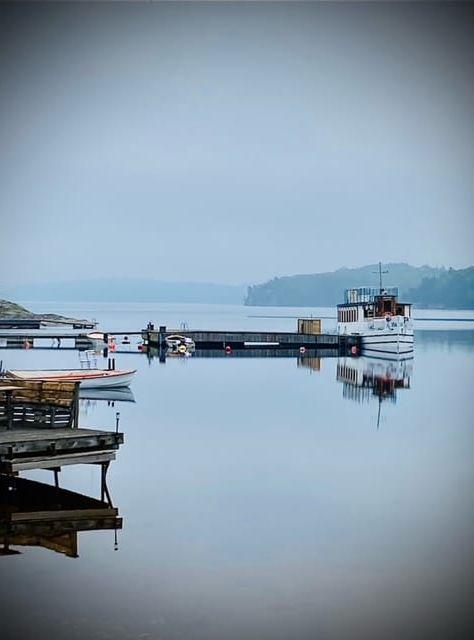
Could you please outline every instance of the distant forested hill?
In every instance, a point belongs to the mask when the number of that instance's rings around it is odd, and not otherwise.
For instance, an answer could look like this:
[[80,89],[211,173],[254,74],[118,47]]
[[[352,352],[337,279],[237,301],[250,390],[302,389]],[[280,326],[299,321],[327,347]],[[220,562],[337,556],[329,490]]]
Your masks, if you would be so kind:
[[423,279],[420,285],[409,292],[410,300],[419,306],[444,308],[469,309],[474,309],[474,267],[470,267],[465,269],[459,270],[450,269],[442,272],[435,277],[428,277]]
[[[344,288],[363,286],[378,286],[378,265],[373,264],[353,269],[343,268],[333,272],[305,275],[287,276],[273,279],[265,283],[249,287],[245,303],[247,305],[278,306],[333,306],[343,301]],[[408,301],[407,295],[419,287],[424,279],[435,278],[446,271],[428,266],[414,267],[404,263],[393,263],[384,266],[384,270],[388,270],[388,274],[383,274],[383,282],[385,286],[398,286],[400,290],[400,295]]]

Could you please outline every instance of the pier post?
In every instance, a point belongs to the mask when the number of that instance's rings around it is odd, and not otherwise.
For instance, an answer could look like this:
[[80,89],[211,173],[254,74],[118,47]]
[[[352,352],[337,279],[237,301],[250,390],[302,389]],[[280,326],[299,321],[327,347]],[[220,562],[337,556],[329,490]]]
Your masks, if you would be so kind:
[[159,346],[160,348],[164,347],[165,342],[166,330],[166,326],[160,326],[159,329]]

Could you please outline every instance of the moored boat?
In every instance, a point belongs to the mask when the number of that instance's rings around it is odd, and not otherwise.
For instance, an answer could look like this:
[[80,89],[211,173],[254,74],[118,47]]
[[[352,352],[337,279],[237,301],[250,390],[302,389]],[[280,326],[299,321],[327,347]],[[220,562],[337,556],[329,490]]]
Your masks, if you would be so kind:
[[338,333],[344,335],[356,335],[362,337],[362,345],[363,355],[386,358],[391,356],[398,358],[412,358],[414,342],[413,323],[411,315],[411,304],[398,302],[398,287],[382,287],[380,267],[380,284],[379,288],[371,287],[359,287],[345,290],[345,302],[337,305]]
[[10,370],[6,372],[5,377],[13,380],[32,381],[79,382],[82,388],[98,388],[127,387],[129,386],[136,371],[131,369],[123,370],[81,369],[61,370],[63,369],[52,370]]
[[165,337],[166,344],[169,354],[189,354],[195,352],[195,342],[190,338],[186,336],[175,334]]

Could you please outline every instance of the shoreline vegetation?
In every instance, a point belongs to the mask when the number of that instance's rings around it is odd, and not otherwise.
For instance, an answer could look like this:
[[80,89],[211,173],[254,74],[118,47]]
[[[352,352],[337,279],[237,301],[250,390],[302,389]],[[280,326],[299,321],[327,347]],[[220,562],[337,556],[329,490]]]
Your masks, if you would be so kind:
[[[250,306],[332,307],[342,301],[344,289],[361,286],[378,286],[378,265],[373,264],[354,269],[342,268],[332,272],[278,277],[263,283],[248,287],[247,295],[244,304]],[[450,309],[469,310],[474,308],[474,266],[458,270],[425,266],[414,267],[405,263],[393,263],[385,265],[384,285],[389,286],[398,286],[401,300],[413,303],[417,308]]]
[[[344,289],[361,286],[378,286],[378,265],[374,264],[356,268],[343,268],[330,272],[277,277],[262,283],[250,286],[191,282],[165,282],[136,278],[124,279],[114,278],[31,285],[20,285],[16,287],[0,287],[0,295],[6,300],[0,300],[0,319],[13,317],[39,320],[44,323],[69,324],[83,321],[56,314],[35,314],[17,304],[5,299],[38,302],[44,301],[63,303],[71,302],[92,303],[96,302],[165,303],[231,304],[251,306],[298,307],[335,307],[343,298]],[[456,270],[426,266],[416,267],[403,263],[392,263],[384,266],[383,284],[387,286],[398,286],[401,299],[419,308],[474,310],[474,267]]]

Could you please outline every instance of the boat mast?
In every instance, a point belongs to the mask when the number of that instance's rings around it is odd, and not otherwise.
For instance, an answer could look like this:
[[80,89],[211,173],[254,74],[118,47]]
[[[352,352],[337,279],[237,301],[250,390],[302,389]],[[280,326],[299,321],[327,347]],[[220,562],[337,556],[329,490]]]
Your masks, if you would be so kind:
[[[383,289],[382,284],[382,274],[384,274],[388,273],[388,270],[386,270],[382,271],[382,264],[383,263],[379,262],[379,267],[378,271],[379,277],[379,292],[381,296],[382,294]],[[374,272],[372,273],[376,273],[378,272]]]

